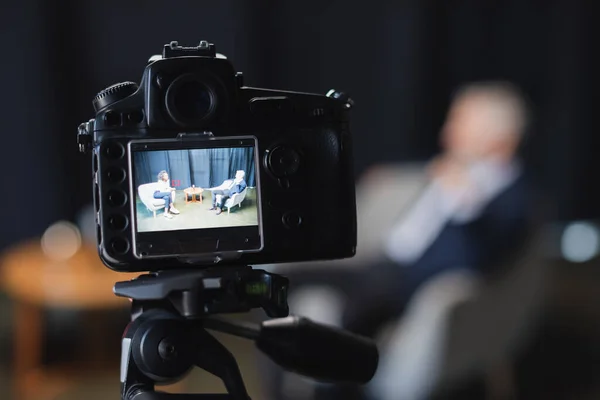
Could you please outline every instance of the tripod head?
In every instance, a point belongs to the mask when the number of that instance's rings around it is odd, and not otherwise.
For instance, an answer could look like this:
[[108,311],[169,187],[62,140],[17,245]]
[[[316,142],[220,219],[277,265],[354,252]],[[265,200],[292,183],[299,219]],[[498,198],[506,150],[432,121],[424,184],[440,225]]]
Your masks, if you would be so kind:
[[[373,377],[377,366],[378,356],[376,345],[369,340],[338,329],[318,325],[303,318],[288,317],[287,292],[289,283],[287,278],[245,266],[222,266],[202,270],[180,271],[165,271],[144,275],[130,281],[117,282],[114,287],[115,295],[132,299],[131,321],[125,330],[122,341],[121,374],[121,400],[208,400],[215,399],[250,400],[234,356],[216,339],[206,329],[219,331],[255,340],[257,347],[286,369],[326,381],[344,381],[366,383]],[[195,365],[222,379],[228,394],[168,394],[155,391],[155,385],[175,382],[187,374]],[[254,308],[262,308],[268,316],[274,318],[260,324],[236,323],[214,315],[247,312]]]

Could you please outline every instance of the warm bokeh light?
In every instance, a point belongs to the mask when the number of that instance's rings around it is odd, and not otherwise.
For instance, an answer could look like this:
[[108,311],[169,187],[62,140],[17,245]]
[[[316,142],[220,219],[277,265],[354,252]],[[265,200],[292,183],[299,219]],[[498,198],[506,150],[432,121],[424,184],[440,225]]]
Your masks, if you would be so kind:
[[44,253],[50,259],[58,261],[65,261],[75,255],[80,248],[82,243],[81,234],[77,226],[67,221],[58,221],[47,228],[41,239],[41,246]]

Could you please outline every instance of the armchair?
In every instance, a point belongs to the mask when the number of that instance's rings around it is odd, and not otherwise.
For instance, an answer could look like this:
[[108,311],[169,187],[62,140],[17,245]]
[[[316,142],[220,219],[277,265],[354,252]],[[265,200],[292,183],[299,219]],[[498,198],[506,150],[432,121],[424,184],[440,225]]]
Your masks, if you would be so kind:
[[160,209],[165,207],[165,200],[161,199],[154,199],[154,193],[158,188],[158,182],[153,182],[138,186],[138,192],[140,199],[144,204],[148,210],[152,212],[154,217],[156,217],[156,211]]
[[[380,352],[379,367],[373,380],[365,387],[369,398],[422,400],[450,390],[460,385],[476,373],[480,373],[486,378],[486,390],[495,398],[514,398],[509,395],[504,397],[496,392],[512,389],[501,374],[509,368],[507,361],[515,358],[540,314],[547,288],[547,270],[540,261],[541,245],[537,235],[533,233],[531,238],[515,256],[514,266],[507,266],[502,275],[498,274],[491,280],[480,279],[462,270],[449,271],[433,278],[418,290],[401,319],[391,322],[377,339]],[[395,219],[411,204],[428,181],[421,165],[390,164],[374,168],[363,177],[356,188],[356,200],[358,224],[357,254],[352,258],[319,263],[316,273],[322,276],[325,269],[358,269],[380,260],[382,237],[390,231]],[[301,277],[310,274],[311,267],[304,263],[272,264],[269,270],[285,275],[296,284],[288,299],[291,313],[305,316],[322,323],[340,326],[346,298],[353,294],[346,291],[343,282],[314,281],[298,285]],[[290,399],[285,393],[309,393],[303,398],[314,399],[314,391],[322,384],[287,372],[265,361],[261,366],[269,378],[265,385],[269,398]]]
[[[237,206],[241,207],[241,203],[245,198],[248,188],[246,187],[242,192],[233,194],[232,196],[227,199],[222,207],[227,208],[228,215],[233,207]],[[214,190],[222,190],[228,187],[232,183],[232,179],[225,180],[220,186],[207,189],[211,191]],[[219,196],[221,195],[216,195]]]

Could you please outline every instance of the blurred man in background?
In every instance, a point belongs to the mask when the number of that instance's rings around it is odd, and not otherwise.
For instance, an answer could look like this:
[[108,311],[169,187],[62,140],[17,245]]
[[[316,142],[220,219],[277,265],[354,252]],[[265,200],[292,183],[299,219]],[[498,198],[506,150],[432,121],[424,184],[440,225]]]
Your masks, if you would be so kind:
[[[455,94],[440,136],[442,152],[427,164],[423,188],[404,210],[397,198],[384,191],[391,181],[368,185],[371,192],[381,190],[379,205],[376,215],[372,215],[371,205],[357,204],[360,219],[357,257],[340,262],[350,268],[328,268],[328,263],[307,268],[292,268],[287,272],[293,285],[290,292],[298,309],[311,309],[305,304],[319,302],[317,314],[307,316],[326,322],[342,325],[344,329],[375,338],[387,324],[399,320],[416,292],[432,278],[450,271],[467,271],[477,276],[497,270],[499,266],[510,265],[510,258],[517,255],[530,230],[529,189],[517,154],[527,125],[528,112],[525,100],[518,88],[508,82],[480,82],[464,86]],[[315,300],[316,291],[293,297],[305,287],[315,287],[326,286],[346,294],[339,321],[326,309],[333,307],[331,299]],[[356,388],[341,390],[325,387],[317,391],[317,398],[360,398]],[[383,238],[370,244],[361,243],[365,235]],[[378,259],[366,260],[362,253],[369,252],[378,254]]]
[[465,268],[482,274],[501,264],[519,247],[528,230],[529,209],[527,197],[527,189],[521,164],[516,156],[525,128],[527,116],[525,103],[517,88],[505,82],[486,82],[468,85],[459,90],[454,99],[441,134],[442,153],[428,164],[429,183],[414,203],[394,225],[382,247],[386,260],[361,271],[360,283],[352,292],[343,320],[345,328],[369,336],[374,336],[382,325],[392,319],[400,317],[412,295],[429,278],[448,269]]

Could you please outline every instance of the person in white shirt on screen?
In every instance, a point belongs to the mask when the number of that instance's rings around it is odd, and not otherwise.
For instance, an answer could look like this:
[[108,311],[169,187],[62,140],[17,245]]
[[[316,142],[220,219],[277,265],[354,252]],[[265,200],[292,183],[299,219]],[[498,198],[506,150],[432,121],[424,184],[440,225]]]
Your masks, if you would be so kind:
[[165,200],[165,211],[164,216],[167,218],[173,218],[173,214],[178,214],[181,212],[176,209],[174,204],[175,200],[175,193],[176,189],[170,186],[168,173],[164,169],[158,173],[158,179],[157,190],[155,190],[153,197],[157,199],[161,199]]

